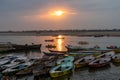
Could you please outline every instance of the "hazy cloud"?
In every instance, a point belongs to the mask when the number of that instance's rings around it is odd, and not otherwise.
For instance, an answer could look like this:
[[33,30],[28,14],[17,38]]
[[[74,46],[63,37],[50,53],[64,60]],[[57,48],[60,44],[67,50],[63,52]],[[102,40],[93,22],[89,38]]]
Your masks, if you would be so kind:
[[[18,30],[43,29],[64,29],[70,29],[74,28],[79,29],[90,28],[88,29],[99,28],[119,28],[120,22],[119,24],[120,18],[120,0],[0,0],[0,30]],[[68,10],[68,11],[72,13],[67,15],[69,16],[67,17],[63,20],[59,21],[52,21],[44,18],[35,19],[35,16],[42,16],[48,13],[50,9],[54,8],[60,8]],[[73,12],[76,15],[72,15]],[[106,26],[108,27],[103,27]],[[54,28],[55,27],[57,28]]]

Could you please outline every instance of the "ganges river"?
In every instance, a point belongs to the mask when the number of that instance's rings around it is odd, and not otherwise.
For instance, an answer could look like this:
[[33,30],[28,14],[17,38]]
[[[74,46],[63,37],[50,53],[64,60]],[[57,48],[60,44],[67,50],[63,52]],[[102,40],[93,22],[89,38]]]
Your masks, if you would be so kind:
[[[9,53],[0,53],[0,56],[8,54],[23,55],[27,56],[28,57],[32,57],[41,58],[43,55],[42,51],[48,51],[48,48],[44,47],[49,44],[54,45],[57,47],[54,49],[61,50],[66,50],[65,46],[68,45],[79,45],[85,47],[92,47],[97,45],[104,48],[108,46],[113,45],[120,47],[120,37],[87,37],[71,36],[65,36],[63,35],[61,36],[65,38],[63,39],[59,39],[55,38],[58,36],[0,36],[0,43],[4,43],[9,42],[17,44],[32,44],[30,43],[38,44],[42,44],[41,49],[41,50],[32,51],[24,52],[25,51],[21,52],[16,53],[18,52],[13,53],[15,52]],[[110,65],[103,68],[95,69],[87,67],[85,67],[75,70],[72,71],[74,72],[70,74],[65,76],[57,77],[59,78],[52,79],[49,77],[44,77],[44,76],[39,78],[39,80],[120,80],[120,66],[119,62],[118,64],[113,64],[111,61]],[[17,78],[12,77],[10,80],[34,80],[34,76],[26,76]],[[81,44],[77,44],[81,41],[83,41],[89,43],[85,45]],[[49,40],[52,39],[55,41],[53,42],[47,42],[44,40]]]

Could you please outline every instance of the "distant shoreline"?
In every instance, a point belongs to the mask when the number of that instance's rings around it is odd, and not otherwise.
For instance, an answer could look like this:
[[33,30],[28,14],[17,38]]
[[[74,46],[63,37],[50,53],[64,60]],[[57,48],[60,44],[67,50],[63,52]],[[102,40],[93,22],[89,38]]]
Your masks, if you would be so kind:
[[120,30],[43,30],[39,31],[2,31],[0,32],[0,36],[55,36],[59,35],[74,36],[92,36],[96,37],[109,36],[120,36]]

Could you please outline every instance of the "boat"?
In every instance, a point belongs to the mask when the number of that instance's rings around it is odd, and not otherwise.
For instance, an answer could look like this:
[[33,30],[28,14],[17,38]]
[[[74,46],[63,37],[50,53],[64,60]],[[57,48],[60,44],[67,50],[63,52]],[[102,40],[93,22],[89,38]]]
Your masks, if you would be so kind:
[[21,57],[22,58],[18,57],[20,58],[16,58],[14,59],[9,61],[9,62],[5,64],[0,66],[0,71],[2,71],[6,69],[17,65],[23,63],[27,60],[27,58]]
[[90,68],[91,67],[94,68],[98,68],[103,67],[109,65],[109,64],[111,60],[112,59],[107,57],[105,58],[101,58],[94,60],[88,64]]
[[105,48],[110,49],[119,49],[117,48],[119,47],[115,46],[111,45],[113,46],[108,46]]
[[49,49],[50,52],[54,52],[63,53],[67,53],[67,51],[63,51],[53,50]]
[[11,42],[5,42],[7,43],[3,42],[0,42],[0,53],[3,53],[10,52],[14,51],[14,49],[11,44]]
[[15,66],[19,64],[21,62],[16,62],[12,63],[14,62],[10,62],[4,65],[0,66],[0,71],[2,71],[13,66]]
[[94,55],[98,55],[102,53],[99,51],[77,51],[75,52],[70,52],[67,54],[74,55],[84,55],[84,56],[93,54]]
[[94,37],[103,37],[105,35],[94,35]]
[[68,46],[64,46],[66,47],[68,52],[78,51],[82,50],[86,50],[87,49],[80,47],[82,46],[76,46],[66,45]]
[[0,60],[0,66],[1,66],[10,62],[10,59],[2,59],[4,60]]
[[47,56],[55,56],[60,55],[64,55],[64,53],[52,52],[42,52]]
[[19,71],[29,67],[34,63],[32,62],[24,62],[26,63],[19,64],[15,66],[8,68],[2,71],[2,74],[6,75],[13,74]]
[[87,48],[84,48],[80,46],[76,46],[68,45],[69,46],[64,46],[66,47],[68,52],[72,52],[81,51],[97,51],[104,52],[113,51],[114,49],[101,48],[97,45],[93,47],[89,48],[85,47]]
[[88,42],[84,41],[80,41],[77,43],[81,45],[85,45],[90,44]]
[[63,58],[58,60],[57,59],[57,63],[56,61],[57,65],[61,64],[65,62],[73,62],[74,61],[74,57],[72,56],[67,56]]
[[118,63],[120,62],[120,53],[117,53],[119,54],[115,54],[112,58],[112,61]]
[[45,42],[54,42],[54,39],[47,39],[49,40],[45,40]]
[[75,66],[75,68],[78,68],[86,66],[92,61],[95,60],[95,57],[91,55],[87,56],[86,56],[79,59],[74,62]]
[[48,48],[56,48],[56,46],[51,44],[49,44],[44,47]]
[[102,54],[97,56],[97,58],[107,57],[112,58],[115,54],[115,52],[114,51],[111,51],[103,53]]
[[54,78],[58,77],[71,73],[74,65],[73,66],[73,62],[67,62],[63,63],[52,68],[51,69],[49,72],[51,77]]
[[27,45],[29,44],[22,45],[16,44],[12,44],[12,47],[16,49],[14,50],[27,50],[36,49],[40,49],[41,48],[41,44],[35,44]]

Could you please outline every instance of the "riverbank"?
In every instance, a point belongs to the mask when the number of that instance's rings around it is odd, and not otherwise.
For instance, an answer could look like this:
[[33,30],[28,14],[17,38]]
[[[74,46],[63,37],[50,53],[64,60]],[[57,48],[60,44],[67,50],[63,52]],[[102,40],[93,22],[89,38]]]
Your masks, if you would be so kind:
[[75,36],[92,36],[96,37],[109,36],[120,36],[120,30],[43,30],[39,31],[4,31],[0,32],[0,36],[55,36],[60,35]]

